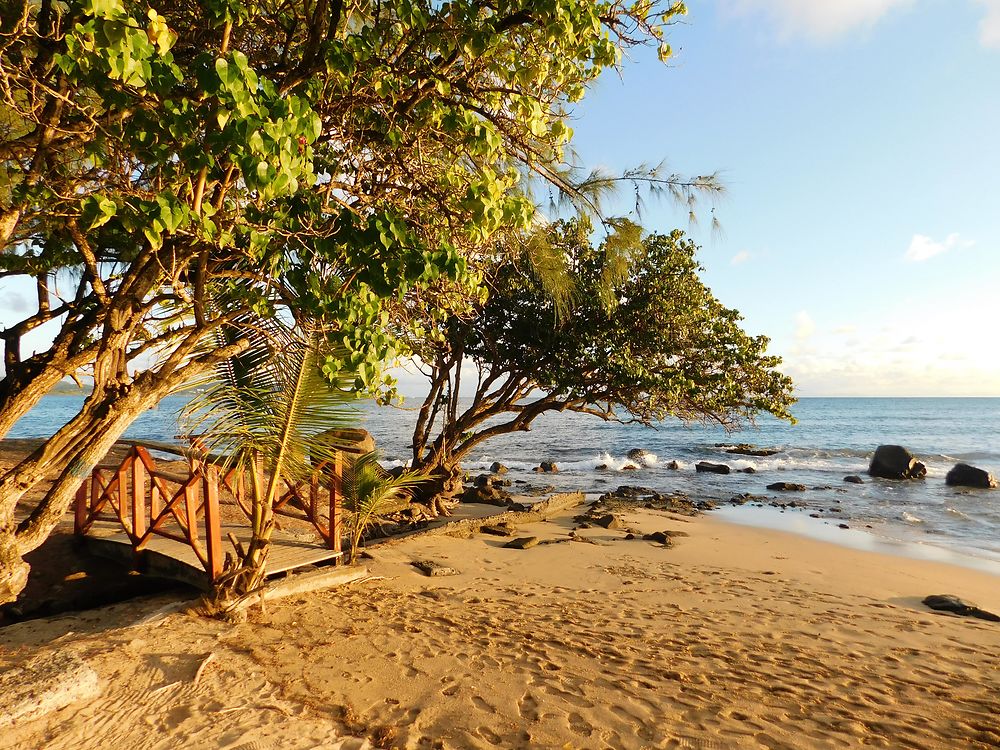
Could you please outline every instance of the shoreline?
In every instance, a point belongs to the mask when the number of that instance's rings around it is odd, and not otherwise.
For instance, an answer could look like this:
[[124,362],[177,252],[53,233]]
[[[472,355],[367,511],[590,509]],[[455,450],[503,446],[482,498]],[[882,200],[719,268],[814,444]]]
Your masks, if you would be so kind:
[[[571,540],[578,508],[517,529],[516,536],[537,536],[542,543],[527,550],[505,549],[503,537],[418,536],[370,549],[372,581],[269,603],[247,623],[229,624],[178,612],[137,628],[133,625],[164,604],[162,598],[121,603],[104,609],[15,624],[0,630],[0,663],[5,669],[55,650],[79,654],[97,671],[105,687],[101,697],[14,727],[5,738],[14,747],[75,748],[113,742],[138,747],[226,747],[561,748],[727,747],[810,750],[820,746],[992,748],[1000,741],[1000,625],[930,611],[919,602],[927,594],[951,593],[1000,612],[1000,591],[994,575],[936,562],[858,550],[785,532],[736,524],[708,513],[694,518],[636,508],[620,512],[624,529],[580,528]],[[419,559],[457,568],[458,575],[427,578],[411,565]],[[624,538],[627,532],[674,531],[672,547]]]

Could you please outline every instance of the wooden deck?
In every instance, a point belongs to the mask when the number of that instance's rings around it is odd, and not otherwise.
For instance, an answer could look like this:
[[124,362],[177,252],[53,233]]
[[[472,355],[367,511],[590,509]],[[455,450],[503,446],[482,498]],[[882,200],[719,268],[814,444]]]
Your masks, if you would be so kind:
[[[207,591],[211,589],[213,583],[192,547],[187,543],[161,536],[154,537],[140,550],[136,550],[130,537],[122,531],[121,525],[112,521],[95,521],[88,533],[83,537],[86,548],[94,554],[117,561],[146,575],[177,580]],[[274,530],[265,568],[267,578],[274,578],[286,573],[338,558],[343,554],[323,545],[320,539],[307,539],[279,530]],[[248,528],[240,526],[228,525],[222,527],[223,538],[232,532],[244,546],[249,540]]]

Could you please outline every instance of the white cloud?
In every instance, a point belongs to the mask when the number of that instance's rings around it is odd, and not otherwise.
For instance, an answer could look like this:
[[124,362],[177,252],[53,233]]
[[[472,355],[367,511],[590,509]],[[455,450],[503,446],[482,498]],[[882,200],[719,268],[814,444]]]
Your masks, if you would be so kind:
[[977,0],[977,3],[985,8],[985,14],[979,26],[979,36],[981,44],[986,47],[996,48],[1000,49],[1000,0]]
[[742,250],[737,253],[733,257],[730,262],[731,265],[739,265],[746,262],[751,259],[752,256],[750,252],[746,250]]
[[815,323],[807,311],[803,310],[797,313],[795,317],[796,328],[795,333],[795,337],[801,341],[809,338],[815,333],[816,327]]
[[905,254],[905,260],[912,262],[921,262],[959,247],[971,247],[975,242],[965,240],[957,233],[952,233],[947,236],[943,242],[939,242],[928,236],[915,233]]
[[[802,35],[819,40],[828,40],[845,34],[855,29],[871,27],[892,10],[910,5],[914,0],[723,0],[723,7],[736,14],[747,14],[762,13],[768,16],[779,26],[782,34],[789,37]],[[989,3],[996,3],[998,0],[980,0]]]

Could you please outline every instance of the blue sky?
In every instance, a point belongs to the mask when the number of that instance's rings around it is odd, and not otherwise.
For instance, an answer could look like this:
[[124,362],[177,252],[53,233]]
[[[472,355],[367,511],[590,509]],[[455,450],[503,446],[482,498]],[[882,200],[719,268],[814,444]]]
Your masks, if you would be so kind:
[[[1000,395],[1000,351],[996,329],[1000,316],[1000,216],[997,185],[1000,175],[1000,0],[691,0],[688,17],[669,34],[676,55],[667,67],[643,50],[625,64],[621,78],[604,77],[574,115],[575,147],[583,163],[617,169],[666,157],[673,170],[691,174],[719,171],[729,191],[717,208],[724,236],[712,237],[706,220],[691,232],[701,245],[706,282],[723,302],[744,312],[748,331],[769,335],[800,395]],[[684,214],[663,203],[649,205],[642,219],[650,229],[688,228]]]

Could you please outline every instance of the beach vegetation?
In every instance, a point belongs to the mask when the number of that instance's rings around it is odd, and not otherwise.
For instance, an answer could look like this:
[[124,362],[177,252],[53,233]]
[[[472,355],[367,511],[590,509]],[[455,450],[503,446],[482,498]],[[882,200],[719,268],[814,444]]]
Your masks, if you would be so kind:
[[[0,473],[0,602],[11,601],[24,586],[28,568],[22,556],[39,545],[59,522],[79,484],[134,419],[163,397],[251,348],[249,338],[228,335],[224,346],[203,346],[250,316],[320,320],[340,347],[319,368],[331,382],[350,372],[354,390],[388,400],[394,393],[384,370],[430,322],[435,329],[451,316],[468,314],[485,296],[479,253],[499,233],[528,228],[534,217],[533,189],[547,185],[559,193],[574,194],[564,170],[572,134],[568,114],[602,70],[617,67],[626,48],[651,43],[666,57],[665,30],[684,12],[683,3],[554,0],[547,3],[405,0],[262,4],[234,0],[176,3],[155,9],[134,0],[0,0],[0,280],[23,278],[38,292],[32,310],[2,331],[4,372],[0,384],[0,437],[65,376],[85,380],[92,388],[78,413],[24,460]],[[27,343],[45,325],[51,344]]]
[[[793,403],[791,379],[777,371],[781,359],[767,353],[768,338],[745,333],[738,311],[725,307],[701,280],[695,244],[682,233],[636,235],[636,226],[596,243],[588,220],[559,221],[536,231],[502,239],[492,251],[493,264],[485,276],[491,294],[468,315],[452,317],[416,345],[430,388],[420,407],[414,431],[412,466],[436,478],[429,503],[443,511],[442,501],[462,488],[460,461],[493,437],[529,429],[536,418],[549,411],[574,411],[605,419],[654,427],[664,419],[705,420],[733,429],[763,413],[790,420],[789,406]],[[543,278],[557,271],[565,277],[557,295]]]

